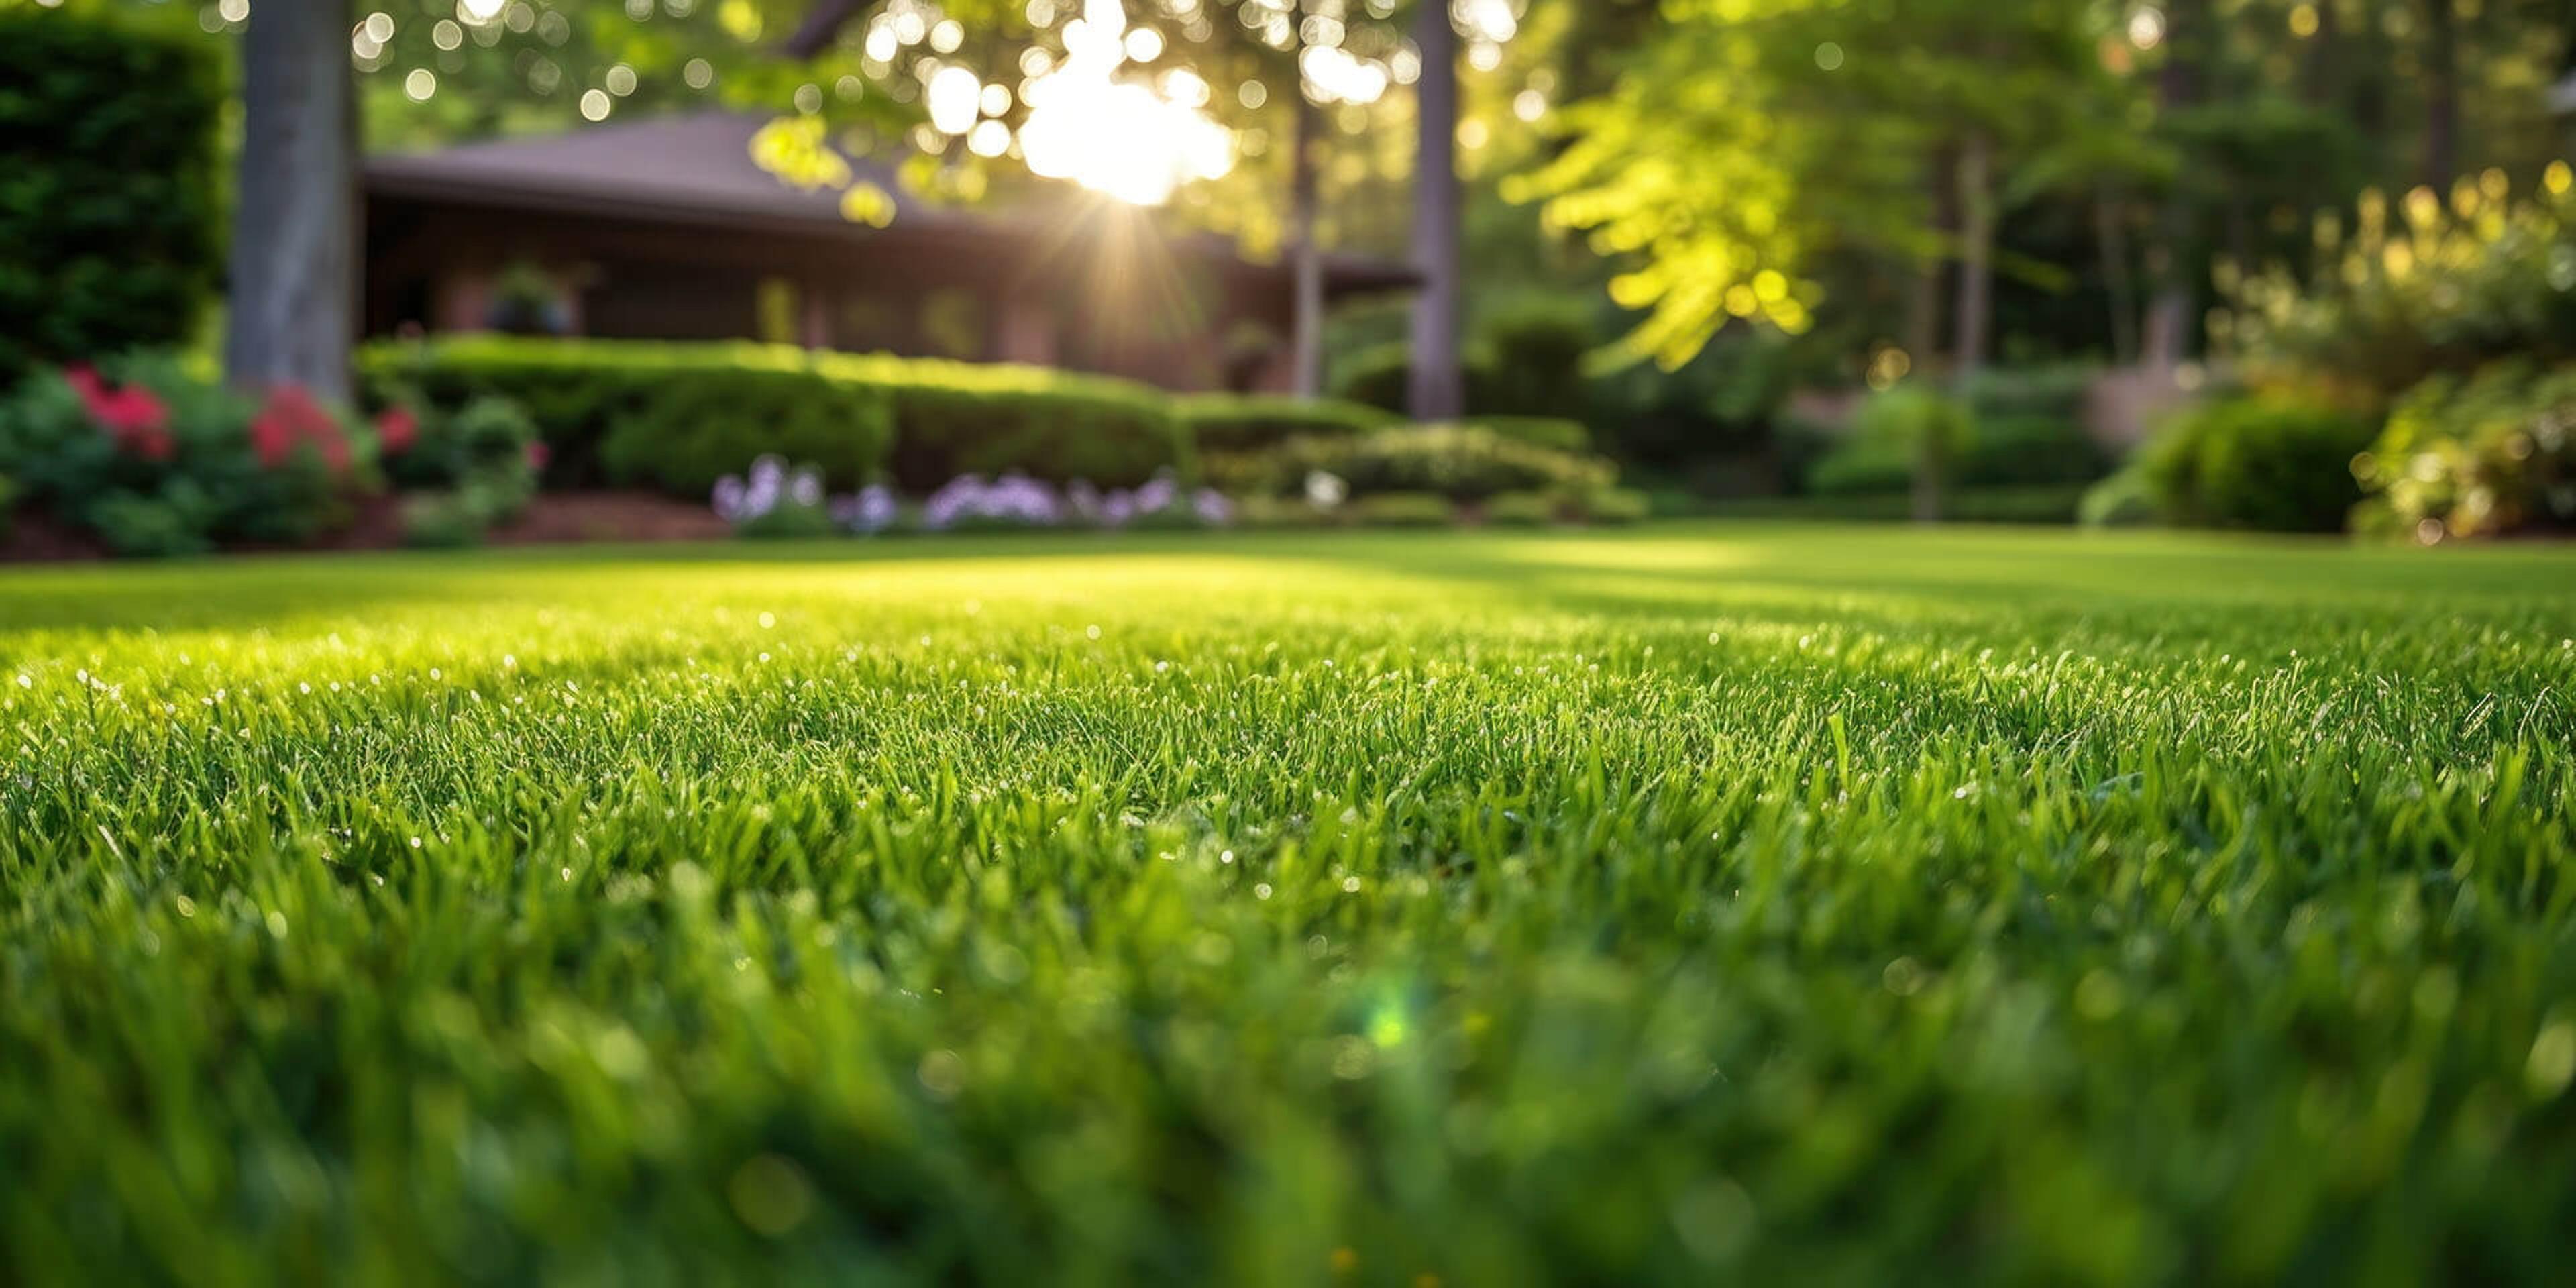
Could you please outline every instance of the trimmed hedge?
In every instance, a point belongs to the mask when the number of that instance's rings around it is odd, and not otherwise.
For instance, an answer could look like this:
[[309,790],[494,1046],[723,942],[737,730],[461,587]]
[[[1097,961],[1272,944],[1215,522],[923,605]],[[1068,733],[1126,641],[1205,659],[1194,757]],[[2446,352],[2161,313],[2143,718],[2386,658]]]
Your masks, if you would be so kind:
[[804,350],[781,346],[569,340],[470,334],[431,342],[373,345],[360,354],[361,379],[371,403],[388,403],[414,392],[432,407],[453,411],[485,395],[506,397],[527,411],[550,451],[544,478],[550,486],[650,486],[681,496],[704,497],[719,478],[764,452],[816,462],[837,485],[856,486],[883,469],[894,426],[892,401],[885,388],[829,374]]
[[836,489],[888,477],[908,491],[927,491],[957,475],[1015,470],[1052,483],[1083,479],[1105,486],[1134,486],[1166,468],[1188,473],[1193,463],[1185,428],[1163,393],[1133,382],[1037,368],[833,353],[750,343],[670,343],[476,335],[368,346],[359,362],[370,397],[379,402],[408,387],[439,407],[454,407],[484,393],[507,396],[528,410],[552,452],[547,481],[554,486],[652,486],[679,496],[702,497],[722,477],[764,453],[816,464]]
[[197,37],[138,32],[115,23],[27,7],[0,10],[0,391],[39,364],[89,362],[131,350],[174,345],[190,337],[214,295],[222,260],[216,132],[225,105],[215,45]]
[[1500,437],[1560,451],[1582,453],[1592,451],[1592,433],[1581,421],[1563,417],[1487,415],[1470,417],[1463,424],[1486,430]]
[[1355,499],[1386,493],[1427,493],[1459,501],[1477,501],[1508,492],[1547,491],[1579,496],[1611,485],[1616,467],[1602,458],[1553,449],[1506,437],[1473,425],[1415,425],[1392,427],[1361,436],[1294,439],[1258,456],[1259,468],[1243,481],[1271,495],[1291,495],[1303,489],[1310,474],[1321,472],[1341,478]]
[[527,411],[551,452],[546,481],[556,487],[644,486],[695,499],[764,453],[817,465],[835,490],[882,480],[919,495],[962,475],[1024,474],[1043,482],[1133,488],[1163,472],[1238,487],[1258,486],[1289,468],[1300,485],[1307,469],[1352,464],[1364,478],[1388,471],[1464,497],[1520,487],[1593,486],[1609,465],[1587,455],[1591,436],[1578,421],[1536,417],[1487,417],[1454,426],[1410,426],[1384,411],[1354,403],[1255,395],[1171,395],[1136,382],[1035,367],[823,352],[753,343],[672,343],[477,335],[371,345],[360,353],[361,378],[371,405],[414,402],[452,411],[486,395],[506,397]]
[[830,353],[814,357],[820,369],[831,377],[882,390],[891,401],[895,427],[889,471],[897,487],[924,493],[959,475],[1019,472],[1052,484],[1083,480],[1105,487],[1133,487],[1165,469],[1192,476],[1195,464],[1185,429],[1163,392],[1133,381],[1029,366]]
[[1402,418],[1377,406],[1337,399],[1308,400],[1282,395],[1193,394],[1174,397],[1171,404],[1202,453],[1255,451],[1270,448],[1291,438],[1359,434],[1401,422]]

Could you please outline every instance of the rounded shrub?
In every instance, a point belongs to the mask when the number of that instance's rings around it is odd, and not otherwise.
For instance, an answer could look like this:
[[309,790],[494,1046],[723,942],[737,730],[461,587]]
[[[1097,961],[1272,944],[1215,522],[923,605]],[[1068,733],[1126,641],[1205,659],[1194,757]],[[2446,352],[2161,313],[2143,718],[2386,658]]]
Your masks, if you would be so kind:
[[2289,532],[2339,532],[2362,494],[2352,470],[2353,459],[2368,446],[2377,429],[2369,419],[2338,407],[2284,392],[2218,398],[2182,412],[2139,450],[2131,465],[2167,523]]
[[1457,501],[1477,501],[1502,493],[1520,491],[1581,492],[1608,485],[1616,471],[1607,460],[1510,439],[1473,425],[1417,425],[1387,429],[1356,437],[1294,439],[1265,455],[1254,474],[1259,492],[1283,496],[1303,489],[1309,476],[1320,472],[1341,479],[1356,498],[1394,492],[1431,493]]
[[41,364],[91,361],[131,350],[175,345],[190,339],[215,296],[223,254],[217,130],[226,113],[218,48],[195,34],[149,32],[94,15],[0,6],[0,393]]

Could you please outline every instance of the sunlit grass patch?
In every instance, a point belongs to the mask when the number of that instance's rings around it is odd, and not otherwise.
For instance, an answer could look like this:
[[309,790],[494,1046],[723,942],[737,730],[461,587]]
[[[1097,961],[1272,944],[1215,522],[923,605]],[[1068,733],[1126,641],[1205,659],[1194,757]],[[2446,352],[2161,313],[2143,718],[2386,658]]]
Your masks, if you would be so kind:
[[0,1268],[14,1281],[981,1279],[1015,1282],[1605,1282],[2543,1277],[2560,1261],[2576,1187],[2576,883],[2570,882],[2576,555],[2545,548],[2426,552],[2176,538],[1710,525],[1584,535],[1150,537],[281,560],[0,574]]

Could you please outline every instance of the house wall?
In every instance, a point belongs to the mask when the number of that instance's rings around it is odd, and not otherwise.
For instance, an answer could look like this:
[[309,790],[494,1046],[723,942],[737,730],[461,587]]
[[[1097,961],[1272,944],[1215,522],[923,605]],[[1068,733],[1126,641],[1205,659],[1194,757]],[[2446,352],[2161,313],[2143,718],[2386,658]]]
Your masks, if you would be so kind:
[[486,330],[508,279],[534,267],[553,288],[556,322],[569,333],[681,339],[737,337],[832,348],[1029,363],[1121,375],[1173,389],[1288,390],[1288,291],[1279,267],[1181,256],[1164,244],[1035,246],[1026,239],[987,232],[851,236],[807,232],[675,227],[632,221],[379,200],[369,203],[366,328],[373,333]]

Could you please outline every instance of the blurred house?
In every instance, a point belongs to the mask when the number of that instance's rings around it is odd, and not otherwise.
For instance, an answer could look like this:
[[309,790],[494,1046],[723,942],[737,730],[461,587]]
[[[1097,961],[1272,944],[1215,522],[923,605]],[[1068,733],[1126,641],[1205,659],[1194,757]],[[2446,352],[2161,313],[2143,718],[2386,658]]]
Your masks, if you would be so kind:
[[[1066,189],[1049,203],[989,210],[926,205],[905,194],[884,170],[858,172],[894,195],[893,219],[882,228],[844,218],[838,192],[793,189],[753,163],[749,144],[763,117],[708,112],[370,159],[363,173],[366,245],[362,323],[370,335],[499,329],[619,338],[682,340],[757,339],[823,348],[1040,364],[1129,376],[1174,389],[1285,390],[1293,290],[1287,262],[1255,263],[1220,236],[1163,234],[1150,212]],[[1410,288],[1416,277],[1406,265],[1334,255],[1326,260],[1326,300]]]

